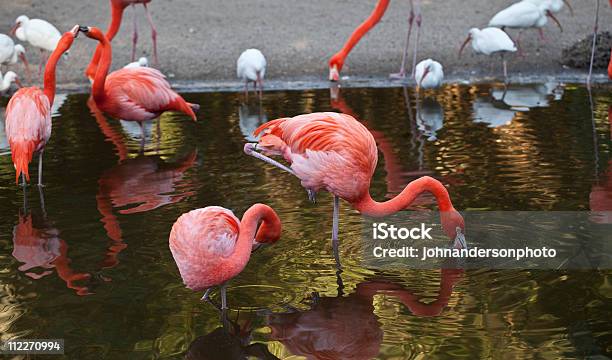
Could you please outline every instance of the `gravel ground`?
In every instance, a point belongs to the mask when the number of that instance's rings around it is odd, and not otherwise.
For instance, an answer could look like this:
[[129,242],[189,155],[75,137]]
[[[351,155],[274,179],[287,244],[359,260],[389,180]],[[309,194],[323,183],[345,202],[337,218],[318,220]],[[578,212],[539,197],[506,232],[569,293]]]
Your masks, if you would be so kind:
[[[275,81],[324,81],[327,75],[327,61],[342,45],[353,30],[374,8],[376,0],[314,0],[306,1],[284,0],[226,0],[222,1],[200,0],[153,0],[149,7],[158,30],[159,68],[174,82],[214,83],[219,84],[235,83],[235,61],[244,49],[254,47],[261,49],[268,61],[267,79]],[[422,0],[423,22],[419,58],[431,57],[443,63],[448,78],[466,79],[501,73],[501,64],[498,58],[474,55],[469,48],[460,60],[456,53],[470,27],[483,27],[494,14],[514,1],[507,0]],[[509,58],[509,70],[515,77],[541,75],[554,76],[572,74],[577,78],[584,73],[569,70],[561,64],[562,50],[584,38],[592,31],[596,0],[571,0],[575,11],[574,17],[566,7],[557,16],[565,28],[563,33],[550,21],[545,30],[547,42],[539,42],[536,31],[529,31],[523,35],[524,58],[514,55]],[[391,2],[381,22],[367,34],[348,57],[343,74],[355,79],[385,79],[388,74],[398,70],[407,27],[409,0]],[[18,15],[25,14],[32,18],[44,18],[65,32],[75,23],[106,28],[110,17],[109,0],[76,1],[72,0],[2,0],[0,7],[0,32],[7,33]],[[132,20],[135,9],[139,20],[138,56],[150,56],[151,46],[150,32],[142,6],[126,10],[123,27],[113,42],[113,56],[115,68],[128,62],[131,50]],[[86,80],[82,74],[95,45],[90,39],[79,36],[68,59],[61,66],[59,80],[65,86],[84,86]],[[612,30],[612,12],[607,1],[601,1],[600,30]],[[38,62],[38,54],[27,45],[32,63]],[[599,79],[603,79],[604,70],[598,70]]]

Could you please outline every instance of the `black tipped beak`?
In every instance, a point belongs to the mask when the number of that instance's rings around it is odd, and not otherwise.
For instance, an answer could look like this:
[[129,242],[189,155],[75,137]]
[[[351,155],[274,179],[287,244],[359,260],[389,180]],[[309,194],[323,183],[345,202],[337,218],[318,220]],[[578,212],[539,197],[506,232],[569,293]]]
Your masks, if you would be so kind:
[[85,26],[79,26],[79,32],[81,32],[85,33],[89,32],[89,27]]

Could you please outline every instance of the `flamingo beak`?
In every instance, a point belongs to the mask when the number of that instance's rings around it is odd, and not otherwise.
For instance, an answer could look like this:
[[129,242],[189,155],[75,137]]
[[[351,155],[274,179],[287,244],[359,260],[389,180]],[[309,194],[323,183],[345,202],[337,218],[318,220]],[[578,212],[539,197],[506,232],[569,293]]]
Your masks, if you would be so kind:
[[16,32],[16,30],[20,27],[21,23],[16,23],[11,29],[9,33],[12,36],[14,36]]
[[331,66],[329,70],[329,81],[335,82],[339,81],[340,75],[339,77],[339,72],[337,66],[335,64]]
[[464,42],[461,46],[459,50],[458,56],[461,57],[463,51],[466,45],[470,42],[471,38],[471,36],[468,36]]
[[552,19],[558,26],[560,28],[560,32],[563,32],[563,30],[562,26],[558,20],[552,13],[550,10],[547,10],[546,13],[546,15]]
[[567,6],[570,11],[571,15],[574,16],[574,11],[571,5],[568,0],[563,0],[564,4]]
[[79,25],[75,25],[70,31],[70,33],[72,33],[75,39],[76,37],[77,39],[80,30],[80,26]]

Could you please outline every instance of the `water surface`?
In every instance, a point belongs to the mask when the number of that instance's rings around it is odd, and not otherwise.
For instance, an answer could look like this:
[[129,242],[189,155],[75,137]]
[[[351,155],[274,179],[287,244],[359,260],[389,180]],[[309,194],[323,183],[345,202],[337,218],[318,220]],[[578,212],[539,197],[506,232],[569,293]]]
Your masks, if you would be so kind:
[[[180,115],[168,114],[147,126],[145,153],[140,153],[140,128],[98,114],[85,94],[62,97],[54,118],[52,138],[45,151],[44,202],[35,186],[24,192],[14,184],[15,174],[0,120],[0,338],[65,338],[67,359],[192,359],[218,354],[267,358],[375,358],[388,359],[425,358],[580,358],[612,355],[612,271],[382,270],[365,266],[361,258],[361,217],[344,202],[341,206],[340,228],[343,286],[339,287],[331,249],[331,197],[321,192],[315,204],[310,203],[298,179],[243,154],[243,142],[252,140],[252,130],[269,119],[317,111],[342,111],[354,116],[371,130],[379,146],[380,161],[371,186],[374,199],[396,196],[408,182],[422,175],[434,176],[447,185],[458,210],[612,210],[611,124],[608,115],[612,93],[607,89],[594,89],[592,104],[584,87],[552,83],[504,88],[498,85],[450,86],[420,95],[418,102],[412,89],[343,89],[330,98],[330,90],[266,92],[263,101],[243,104],[241,93],[184,93],[186,100],[202,105],[197,124]],[[255,254],[243,273],[231,282],[228,292],[233,336],[222,331],[218,311],[183,286],[167,244],[170,227],[179,215],[195,208],[218,204],[231,209],[239,216],[256,201],[272,205],[284,223],[281,241]],[[434,197],[422,196],[412,208],[435,209]],[[596,220],[608,227],[612,218]],[[8,100],[0,99],[2,114]],[[30,173],[37,176],[35,160]]]

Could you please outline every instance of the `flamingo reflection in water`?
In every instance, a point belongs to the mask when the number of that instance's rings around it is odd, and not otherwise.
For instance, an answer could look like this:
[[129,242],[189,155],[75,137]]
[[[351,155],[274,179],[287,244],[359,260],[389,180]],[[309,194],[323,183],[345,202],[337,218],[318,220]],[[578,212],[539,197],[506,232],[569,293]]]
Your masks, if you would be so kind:
[[[595,223],[602,224],[612,224],[612,160],[610,160],[607,165],[607,170],[604,176],[605,180],[603,182],[599,182],[593,186],[589,197],[590,209],[592,212],[590,216],[590,220]],[[608,118],[610,129],[610,135],[612,139],[612,106],[610,106],[608,110]]]
[[128,246],[124,242],[121,227],[114,210],[119,208],[118,213],[123,215],[147,212],[169,204],[180,202],[185,198],[194,194],[192,182],[184,180],[184,173],[196,164],[197,150],[193,150],[183,157],[173,163],[167,163],[156,155],[139,155],[134,158],[130,158],[123,134],[115,130],[95,105],[94,101],[90,97],[88,105],[97,122],[100,129],[109,142],[113,143],[119,158],[118,164],[104,172],[98,181],[99,188],[96,197],[98,210],[102,216],[101,220],[108,236],[112,241],[102,267],[107,268],[116,266],[118,262],[117,255]]
[[358,284],[354,293],[350,295],[326,298],[315,298],[312,308],[308,311],[269,315],[268,320],[272,339],[282,342],[292,354],[310,359],[373,359],[379,354],[383,336],[383,331],[374,312],[373,299],[375,295],[385,295],[398,299],[414,316],[425,317],[439,316],[447,306],[455,285],[462,278],[463,270],[455,269],[442,269],[440,286],[436,300],[426,303],[420,301],[419,297],[401,285],[385,280],[374,280]]
[[54,268],[59,278],[65,282],[67,287],[76,291],[77,295],[87,295],[91,293],[87,287],[78,283],[91,278],[91,274],[75,272],[70,266],[71,261],[68,255],[68,244],[60,238],[60,233],[48,219],[44,206],[44,195],[41,188],[39,188],[42,213],[40,219],[27,210],[26,202],[24,198],[24,212],[19,214],[19,220],[13,231],[13,257],[21,263],[18,269],[30,278],[37,280],[52,274]]

